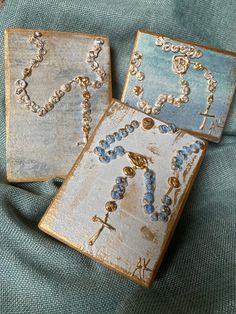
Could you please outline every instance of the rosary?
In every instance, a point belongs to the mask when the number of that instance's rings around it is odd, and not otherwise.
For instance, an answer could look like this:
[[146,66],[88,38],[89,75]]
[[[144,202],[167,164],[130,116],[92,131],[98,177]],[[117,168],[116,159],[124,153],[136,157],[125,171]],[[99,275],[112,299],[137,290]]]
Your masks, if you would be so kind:
[[97,78],[95,81],[91,81],[89,77],[83,76],[77,76],[63,85],[57,90],[53,94],[49,99],[45,105],[40,106],[30,99],[26,89],[28,85],[27,78],[31,76],[33,69],[38,67],[47,53],[45,46],[45,41],[42,40],[42,33],[36,31],[29,39],[30,43],[37,48],[37,52],[35,56],[32,60],[29,67],[25,68],[22,73],[22,78],[17,80],[15,93],[17,97],[17,101],[23,104],[25,108],[41,117],[45,116],[49,111],[53,110],[54,106],[58,103],[65,94],[71,91],[73,87],[79,86],[81,89],[81,94],[83,99],[81,103],[82,111],[82,130],[84,137],[82,144],[87,143],[91,128],[90,124],[92,120],[91,115],[91,105],[90,101],[91,95],[89,91],[89,87],[96,89],[100,89],[105,82],[106,74],[103,68],[98,64],[97,59],[104,43],[103,39],[97,38],[95,41],[95,45],[89,52],[86,61],[90,66],[90,69],[96,73]]
[[[204,77],[207,81],[209,94],[207,98],[206,111],[198,113],[203,117],[203,121],[198,129],[204,129],[207,118],[214,118],[215,116],[208,113],[214,101],[214,94],[216,90],[217,82],[214,78],[212,73],[201,63],[193,61],[191,59],[199,59],[203,55],[201,51],[192,46],[186,46],[173,44],[167,41],[161,36],[157,36],[155,44],[165,52],[171,52],[175,54],[172,59],[172,69],[175,74],[179,76],[180,80],[181,93],[179,97],[173,96],[175,95],[162,94],[158,96],[154,106],[151,106],[144,98],[144,86],[138,85],[133,88],[133,93],[139,98],[137,105],[141,110],[147,114],[159,114],[166,102],[176,107],[180,107],[189,101],[189,95],[191,91],[189,86],[189,82],[183,79],[183,77],[187,72],[191,64],[194,70],[204,72]],[[143,58],[143,53],[136,51],[133,55],[129,71],[131,75],[136,77],[138,81],[143,81],[145,78],[145,74],[139,69],[141,65],[141,61]]]
[[[189,157],[195,155],[206,145],[201,141],[197,140],[189,146],[183,146],[171,160],[171,168],[174,174],[168,178],[168,190],[163,196],[161,200],[162,204],[158,210],[155,209],[154,205],[154,194],[156,187],[156,176],[154,171],[149,166],[149,158],[135,152],[126,151],[122,146],[115,146],[113,150],[109,149],[111,145],[117,141],[120,141],[124,139],[140,127],[140,122],[134,120],[123,128],[120,129],[99,142],[99,146],[95,147],[94,152],[98,157],[100,162],[106,164],[119,157],[126,156],[131,164],[131,166],[125,166],[123,169],[123,176],[116,177],[114,186],[111,191],[111,200],[107,201],[104,206],[106,211],[105,218],[102,219],[96,215],[92,217],[92,221],[100,223],[102,225],[99,229],[90,239],[88,244],[92,246],[98,238],[104,228],[115,231],[117,229],[108,223],[109,215],[118,208],[117,200],[118,201],[124,198],[130,179],[134,178],[137,170],[143,171],[145,187],[145,191],[143,199],[143,206],[145,214],[149,215],[152,222],[159,221],[167,223],[172,211],[171,206],[173,202],[171,195],[172,190],[180,188],[181,184],[179,180],[179,172],[183,170],[183,165],[186,160],[187,166],[188,169],[195,158]],[[161,134],[178,132],[178,130],[174,124],[164,125],[157,126]],[[149,130],[156,126],[152,118],[147,117],[142,120],[142,127],[144,131]]]

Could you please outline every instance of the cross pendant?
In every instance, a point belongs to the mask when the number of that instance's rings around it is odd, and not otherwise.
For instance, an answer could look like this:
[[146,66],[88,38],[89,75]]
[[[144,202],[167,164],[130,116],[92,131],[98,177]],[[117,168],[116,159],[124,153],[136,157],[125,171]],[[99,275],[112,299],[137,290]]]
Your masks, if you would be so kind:
[[95,215],[95,216],[92,217],[92,221],[94,222],[98,222],[101,223],[101,227],[98,230],[90,239],[88,243],[88,244],[92,246],[95,242],[105,227],[106,228],[110,230],[115,230],[113,231],[117,230],[111,225],[107,223],[109,217],[109,213],[108,212],[105,216],[105,219],[103,220],[99,217]]

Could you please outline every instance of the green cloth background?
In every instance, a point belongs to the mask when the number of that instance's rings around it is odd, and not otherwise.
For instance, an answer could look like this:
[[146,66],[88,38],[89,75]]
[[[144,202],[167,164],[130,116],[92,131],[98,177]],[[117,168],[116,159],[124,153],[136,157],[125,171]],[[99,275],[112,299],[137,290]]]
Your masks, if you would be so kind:
[[3,49],[3,30],[8,27],[51,29],[61,31],[74,31],[103,34],[110,37],[112,50],[113,96],[120,99],[137,28],[158,32],[181,39],[190,40],[211,46],[236,51],[236,0],[137,0],[99,0],[62,0],[6,0],[4,6],[0,7],[0,199],[1,217],[0,222],[1,244],[0,260],[1,290],[1,313],[122,313],[236,313],[235,259],[236,221],[236,100],[232,106],[222,142],[218,144],[210,144],[205,160],[191,193],[180,221],[154,284],[150,290],[140,287],[119,275],[103,267],[38,230],[37,225],[61,183],[59,178],[41,183],[17,184],[8,184],[6,179],[5,142],[6,138],[5,123],[4,74]]

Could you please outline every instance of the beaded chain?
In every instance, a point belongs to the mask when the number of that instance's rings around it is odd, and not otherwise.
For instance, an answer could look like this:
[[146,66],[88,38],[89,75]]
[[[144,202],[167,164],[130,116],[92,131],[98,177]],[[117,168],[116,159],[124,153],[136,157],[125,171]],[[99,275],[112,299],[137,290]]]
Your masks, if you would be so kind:
[[[188,81],[183,79],[183,77],[187,72],[191,64],[194,70],[204,72],[204,77],[207,81],[209,94],[207,98],[207,104],[205,112],[198,113],[203,117],[203,121],[199,128],[199,129],[203,129],[208,117],[215,117],[209,114],[209,111],[214,101],[214,94],[216,90],[217,82],[214,78],[212,73],[202,64],[198,62],[192,61],[192,59],[199,59],[203,55],[201,51],[192,46],[177,45],[167,41],[163,36],[157,36],[155,43],[157,47],[161,47],[162,51],[166,52],[179,53],[179,54],[173,56],[172,61],[172,69],[175,74],[179,76],[180,80],[181,93],[179,97],[169,94],[162,94],[158,96],[154,106],[151,106],[144,98],[144,89],[142,85],[137,85],[133,88],[133,92],[139,99],[137,105],[141,110],[147,114],[159,114],[166,102],[176,107],[180,107],[189,101],[190,88]],[[138,81],[142,81],[146,78],[144,72],[140,71],[141,61],[143,59],[143,55],[140,51],[135,51],[132,56],[129,71],[131,75],[136,77]]]
[[[105,227],[112,231],[116,229],[107,222],[110,214],[118,208],[117,201],[123,199],[130,180],[134,177],[138,168],[144,171],[145,191],[143,201],[145,213],[149,215],[152,221],[158,221],[167,222],[171,211],[170,205],[172,204],[172,200],[169,195],[172,190],[180,187],[180,183],[178,179],[178,172],[184,168],[182,166],[184,161],[189,159],[189,156],[193,153],[197,154],[199,150],[204,148],[204,143],[198,140],[189,146],[185,146],[172,158],[171,169],[174,170],[174,175],[168,178],[169,191],[161,198],[162,205],[157,212],[154,207],[154,194],[156,186],[156,179],[155,172],[149,168],[149,158],[134,152],[126,151],[122,145],[115,146],[113,150],[110,149],[110,145],[125,138],[135,131],[140,126],[140,122],[133,120],[132,122],[111,135],[107,135],[105,139],[99,142],[99,146],[95,147],[94,152],[98,156],[100,163],[108,163],[117,158],[126,155],[132,164],[134,166],[125,166],[123,169],[123,176],[116,177],[114,186],[111,191],[111,196],[112,200],[107,201],[105,204],[106,215],[104,220],[103,220],[97,216],[93,216],[92,221],[101,223],[102,225],[98,232],[94,234],[89,241],[89,245],[93,245],[101,232]],[[158,127],[160,133],[174,133],[178,130],[174,124],[167,125],[163,124]],[[142,122],[142,127],[147,130],[151,129],[156,124],[152,118],[144,118]]]
[[31,76],[33,69],[39,67],[40,63],[44,60],[45,55],[47,54],[47,50],[45,47],[45,42],[42,38],[42,33],[36,31],[29,39],[30,43],[36,47],[37,51],[35,56],[32,60],[29,67],[25,68],[22,73],[22,78],[16,81],[16,88],[15,92],[18,102],[23,104],[25,108],[31,111],[41,117],[45,115],[54,108],[55,104],[59,102],[65,94],[71,91],[73,87],[80,86],[83,99],[81,103],[82,111],[82,129],[84,136],[84,140],[82,144],[86,143],[88,140],[89,133],[91,129],[90,124],[92,120],[91,117],[91,105],[90,101],[91,95],[88,89],[89,85],[94,89],[98,89],[102,87],[105,81],[106,74],[103,68],[98,64],[97,59],[104,43],[103,39],[97,38],[95,41],[95,45],[88,53],[86,61],[90,66],[91,70],[96,73],[97,79],[92,82],[87,76],[77,76],[60,87],[60,89],[56,90],[46,103],[42,106],[37,105],[34,101],[31,100],[27,92],[27,78]]

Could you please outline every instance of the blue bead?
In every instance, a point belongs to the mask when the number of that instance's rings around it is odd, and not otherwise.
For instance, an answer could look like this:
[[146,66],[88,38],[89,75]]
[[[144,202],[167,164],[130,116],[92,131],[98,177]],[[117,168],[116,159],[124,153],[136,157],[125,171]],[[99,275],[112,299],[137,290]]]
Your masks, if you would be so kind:
[[146,204],[144,207],[146,213],[149,214],[153,213],[155,209],[153,205],[151,204]]
[[128,187],[128,182],[126,177],[117,177],[115,181],[116,181],[117,184],[121,184],[126,187],[127,185]]
[[155,185],[151,184],[146,184],[146,190],[149,192],[154,192],[155,188]]
[[154,221],[158,221],[158,213],[153,213],[150,217],[151,220]]
[[204,149],[204,145],[205,146],[203,142],[198,140],[195,142],[198,146],[199,145],[200,150],[201,149]]
[[191,148],[194,153],[198,153],[200,149],[199,145],[195,143],[191,144],[193,145],[190,145]]
[[183,163],[183,162],[182,158],[178,155],[176,156],[172,159],[172,163],[173,162],[176,164],[177,168],[181,168],[180,167]]
[[107,154],[110,158],[111,159],[116,159],[117,157],[117,155],[114,151],[110,150],[107,152]]
[[116,191],[112,191],[111,194],[112,199],[119,200],[122,198],[120,194]]
[[125,192],[125,186],[121,184],[117,184],[113,186],[113,191],[116,191],[122,194],[126,193]]
[[154,172],[152,170],[148,169],[144,172],[144,177],[147,178],[152,178],[150,177],[154,176]]
[[145,178],[145,184],[150,184],[154,185],[155,183],[155,176],[153,176],[151,177]]
[[103,155],[99,157],[100,162],[105,163],[109,163],[110,161],[110,157],[106,155]]
[[127,133],[126,129],[122,128],[123,129],[119,129],[119,131],[118,131],[120,135],[124,138],[128,136],[128,131]]
[[169,124],[169,126],[172,132],[174,133],[178,130],[175,124]]
[[168,220],[168,215],[166,213],[162,212],[161,213],[160,211],[159,216],[160,221],[165,222],[169,221]]
[[132,133],[134,131],[134,127],[132,125],[128,125],[128,123],[125,127],[126,130],[130,133]]
[[187,159],[188,155],[187,150],[183,148],[183,149],[178,151],[178,154],[180,157],[181,158]]
[[188,153],[186,154],[191,155],[192,153],[192,149],[191,148],[187,146],[183,146],[183,149]]
[[117,141],[119,141],[123,138],[122,137],[118,132],[114,132],[114,136]]
[[168,196],[170,195],[165,194],[162,199],[163,200],[161,200],[163,204],[170,205],[172,204],[172,199]]
[[105,151],[102,147],[98,146],[94,148],[94,153],[98,155],[105,155]]
[[132,122],[130,123],[132,127],[137,128],[139,127],[139,122],[135,120],[132,120],[134,121],[130,121]]
[[171,210],[169,206],[165,205],[162,205],[160,209],[161,211],[165,213],[165,214],[169,216],[171,214]]
[[152,192],[148,192],[144,194],[144,202],[149,203],[153,203],[154,201],[154,196]]
[[166,125],[160,125],[159,128],[160,133],[167,133],[171,130],[170,127],[169,127]]
[[125,153],[125,149],[121,146],[117,146],[114,148],[114,152],[119,156],[123,156]]
[[100,146],[104,149],[108,148],[109,146],[109,145],[105,140],[101,140],[99,143]]
[[113,135],[107,135],[106,137],[106,141],[109,145],[115,142],[115,139]]

